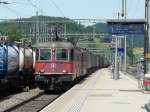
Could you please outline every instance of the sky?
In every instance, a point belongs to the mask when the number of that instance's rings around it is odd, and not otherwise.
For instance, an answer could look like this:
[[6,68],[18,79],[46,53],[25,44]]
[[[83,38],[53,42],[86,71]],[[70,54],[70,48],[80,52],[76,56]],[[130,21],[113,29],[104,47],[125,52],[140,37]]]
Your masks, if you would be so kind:
[[[118,18],[117,12],[121,12],[121,1],[123,0],[0,0],[3,1],[11,3],[6,5],[2,4],[0,6],[0,19],[10,19],[14,18],[27,17],[34,16],[36,11],[38,10],[40,14],[48,16],[63,17],[67,17],[73,19],[114,19]],[[145,0],[127,0],[128,5],[127,6],[127,18],[130,19],[144,19],[144,12]]]

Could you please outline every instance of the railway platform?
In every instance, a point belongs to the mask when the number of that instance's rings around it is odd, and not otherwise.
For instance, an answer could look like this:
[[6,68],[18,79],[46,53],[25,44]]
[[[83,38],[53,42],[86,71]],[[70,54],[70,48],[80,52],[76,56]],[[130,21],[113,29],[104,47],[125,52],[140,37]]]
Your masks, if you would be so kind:
[[106,67],[105,69],[101,69],[97,71],[73,87],[52,103],[43,109],[41,112],[147,112],[145,108],[145,104],[147,104],[149,100],[150,96],[149,94],[147,94],[143,93],[141,89],[138,88],[138,82],[131,77],[122,73],[119,78],[121,79],[115,80],[111,78],[111,72]]

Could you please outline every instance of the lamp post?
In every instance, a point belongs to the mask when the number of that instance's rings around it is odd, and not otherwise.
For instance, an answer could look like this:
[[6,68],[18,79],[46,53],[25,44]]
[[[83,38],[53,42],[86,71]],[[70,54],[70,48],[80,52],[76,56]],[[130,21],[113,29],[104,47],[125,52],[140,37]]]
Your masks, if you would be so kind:
[[150,20],[149,15],[149,11],[150,9],[149,8],[150,0],[145,0],[145,14],[146,24],[145,31],[146,29],[145,34],[145,44],[144,48],[145,46],[144,53],[146,57],[145,61],[145,65],[144,69],[145,67],[144,73],[147,74],[150,72],[149,67],[149,50],[150,52],[149,48],[150,50],[149,44],[150,46],[150,41],[149,43],[150,40],[149,38],[150,36],[149,37],[150,33],[149,29],[150,31],[149,27],[150,23],[149,18]]
[[[127,45],[126,38],[127,40],[127,35],[124,35],[124,50],[125,48],[124,53],[124,72],[126,75],[126,69],[127,65],[126,61],[127,55],[126,57],[127,53],[127,48],[125,47],[127,47],[126,43]],[[122,0],[122,17],[124,17],[124,19],[127,19],[127,0]]]

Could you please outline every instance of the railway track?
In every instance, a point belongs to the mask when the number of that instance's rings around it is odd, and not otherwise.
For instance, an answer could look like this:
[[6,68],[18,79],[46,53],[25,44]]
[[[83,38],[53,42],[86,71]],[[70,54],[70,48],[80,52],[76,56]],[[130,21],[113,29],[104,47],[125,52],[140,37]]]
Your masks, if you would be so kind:
[[38,95],[33,97],[33,98],[27,100],[19,104],[4,111],[5,112],[38,112],[44,108],[46,106],[52,102],[60,96],[62,94],[54,94],[56,93],[52,94],[47,94],[43,92],[42,93]]
[[139,79],[144,72],[142,68],[138,65],[134,66],[128,66],[127,69],[127,73],[131,75],[137,79]]
[[6,91],[0,91],[0,101],[3,101],[4,100],[11,95],[17,94],[22,92],[22,90],[8,90]]

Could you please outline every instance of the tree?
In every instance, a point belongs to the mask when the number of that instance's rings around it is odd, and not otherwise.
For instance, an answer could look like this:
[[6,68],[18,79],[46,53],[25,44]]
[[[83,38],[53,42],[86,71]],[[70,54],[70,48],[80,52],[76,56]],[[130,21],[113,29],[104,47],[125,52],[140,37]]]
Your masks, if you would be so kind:
[[127,54],[129,57],[130,63],[133,64],[133,59],[135,56],[133,52],[133,51],[132,47],[128,46],[127,49]]
[[21,34],[18,30],[17,32],[17,28],[15,27],[13,28],[11,28],[7,33],[8,37],[8,41],[12,42],[17,41],[19,41],[20,37],[21,39]]

